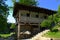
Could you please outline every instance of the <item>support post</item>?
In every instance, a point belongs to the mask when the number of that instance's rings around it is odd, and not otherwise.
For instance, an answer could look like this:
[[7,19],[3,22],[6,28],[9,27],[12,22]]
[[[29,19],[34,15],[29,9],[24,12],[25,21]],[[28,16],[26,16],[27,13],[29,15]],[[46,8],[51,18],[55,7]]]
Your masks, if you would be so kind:
[[18,31],[17,36],[17,40],[20,40],[20,11],[18,14]]

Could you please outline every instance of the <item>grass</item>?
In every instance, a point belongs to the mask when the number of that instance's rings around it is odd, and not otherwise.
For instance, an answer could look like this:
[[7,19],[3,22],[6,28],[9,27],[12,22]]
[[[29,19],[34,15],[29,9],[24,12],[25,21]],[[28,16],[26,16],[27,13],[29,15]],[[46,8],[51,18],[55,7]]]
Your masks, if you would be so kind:
[[57,32],[49,32],[51,31],[48,32],[42,36],[53,38],[60,38],[60,32],[59,31]]
[[6,38],[16,33],[14,32],[13,32],[9,34],[0,34],[0,35],[2,38]]

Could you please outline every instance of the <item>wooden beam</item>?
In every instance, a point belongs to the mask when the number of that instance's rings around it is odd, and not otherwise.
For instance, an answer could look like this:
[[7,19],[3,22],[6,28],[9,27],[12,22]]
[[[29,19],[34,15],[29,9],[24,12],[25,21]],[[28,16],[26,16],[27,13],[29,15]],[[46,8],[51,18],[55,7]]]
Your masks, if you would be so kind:
[[18,31],[17,36],[17,40],[20,40],[20,12],[17,14],[19,14],[18,17]]

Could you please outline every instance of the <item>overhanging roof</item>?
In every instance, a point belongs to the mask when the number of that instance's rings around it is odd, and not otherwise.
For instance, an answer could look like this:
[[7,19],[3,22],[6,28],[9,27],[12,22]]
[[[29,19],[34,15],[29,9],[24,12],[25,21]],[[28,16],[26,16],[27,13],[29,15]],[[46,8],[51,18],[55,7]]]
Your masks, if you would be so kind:
[[16,15],[19,10],[27,10],[35,12],[45,13],[49,15],[56,13],[58,12],[56,11],[55,11],[44,8],[33,6],[29,6],[17,3],[15,3],[13,12],[13,16]]

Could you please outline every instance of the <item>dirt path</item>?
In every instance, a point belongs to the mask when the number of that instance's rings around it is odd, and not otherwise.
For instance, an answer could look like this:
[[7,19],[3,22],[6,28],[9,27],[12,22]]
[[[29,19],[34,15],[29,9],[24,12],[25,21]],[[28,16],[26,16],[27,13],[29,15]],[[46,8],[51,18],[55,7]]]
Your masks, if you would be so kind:
[[35,36],[30,39],[31,40],[50,40],[50,38],[43,37],[41,36],[50,30],[46,30],[44,31],[39,33]]

